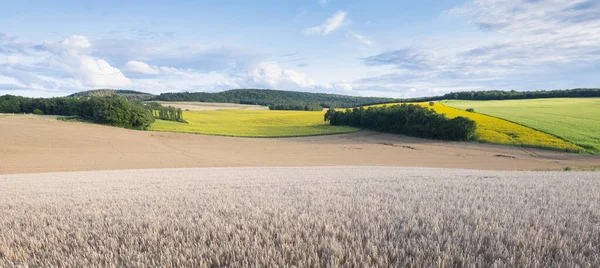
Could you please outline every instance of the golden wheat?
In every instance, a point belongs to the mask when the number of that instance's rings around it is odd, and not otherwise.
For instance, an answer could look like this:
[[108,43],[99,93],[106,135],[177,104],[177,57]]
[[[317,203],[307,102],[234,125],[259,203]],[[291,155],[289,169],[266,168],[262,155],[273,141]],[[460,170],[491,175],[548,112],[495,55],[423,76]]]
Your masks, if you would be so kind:
[[0,176],[0,267],[315,267],[596,267],[600,266],[600,172],[513,172],[371,167],[324,167],[320,168],[229,168],[109,171]]

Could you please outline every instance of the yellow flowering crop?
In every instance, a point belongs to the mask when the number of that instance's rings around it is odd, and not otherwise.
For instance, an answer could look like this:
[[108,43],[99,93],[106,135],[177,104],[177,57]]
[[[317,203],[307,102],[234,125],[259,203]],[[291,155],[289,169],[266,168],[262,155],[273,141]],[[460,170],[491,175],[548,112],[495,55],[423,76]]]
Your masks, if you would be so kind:
[[318,111],[286,111],[264,110],[217,110],[215,111],[184,111],[183,118],[190,123],[188,124],[170,121],[158,120],[150,126],[150,130],[159,131],[193,133],[215,135],[246,137],[286,137],[320,135],[346,133],[358,131],[360,129],[343,126],[333,126],[323,120],[324,116],[324,112]]
[[[426,103],[416,103],[422,106],[434,109],[437,113],[444,114],[450,118],[461,116],[469,118],[473,120],[477,123],[476,135],[476,139],[481,142],[510,145],[551,149],[574,152],[583,152],[584,148],[551,135],[514,123],[501,119],[477,113],[473,113],[443,105],[442,103],[436,102],[433,107]],[[389,106],[398,104],[386,104]]]

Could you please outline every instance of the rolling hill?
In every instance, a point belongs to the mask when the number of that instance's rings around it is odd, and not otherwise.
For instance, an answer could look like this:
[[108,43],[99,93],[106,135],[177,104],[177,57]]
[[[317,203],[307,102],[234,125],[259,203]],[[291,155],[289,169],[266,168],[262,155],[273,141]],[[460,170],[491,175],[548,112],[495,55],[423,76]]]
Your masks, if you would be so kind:
[[118,95],[125,98],[129,100],[142,100],[142,101],[154,99],[155,95],[148,93],[138,91],[130,90],[103,89],[98,89],[94,90],[91,90],[78,92],[67,96],[68,97],[90,97],[99,96]]
[[187,101],[210,102],[233,103],[263,105],[275,110],[302,110],[296,108],[305,107],[310,108],[304,110],[320,110],[331,107],[340,108],[345,108],[365,105],[385,103],[398,101],[397,99],[376,97],[362,97],[320,93],[297,92],[293,91],[258,89],[236,89],[215,93],[198,92],[170,93],[163,93],[157,96],[154,100],[165,101]]

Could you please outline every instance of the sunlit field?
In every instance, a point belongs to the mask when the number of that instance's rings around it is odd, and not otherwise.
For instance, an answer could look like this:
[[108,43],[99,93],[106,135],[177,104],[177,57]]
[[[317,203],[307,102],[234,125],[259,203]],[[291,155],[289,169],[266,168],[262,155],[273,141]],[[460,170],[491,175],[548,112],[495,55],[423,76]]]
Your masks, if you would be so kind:
[[551,99],[510,100],[494,101],[471,101],[453,100],[443,101],[446,105],[462,109],[473,108],[476,112],[490,115],[496,117],[501,118],[552,134],[585,148],[590,153],[600,153],[600,98],[557,98]]
[[0,267],[374,267],[600,267],[600,172],[515,172],[373,167],[323,167],[319,168],[250,168],[137,170],[0,176]]
[[333,126],[323,120],[324,112],[320,111],[282,111],[260,110],[218,110],[216,111],[184,111],[183,118],[190,123],[188,124],[170,121],[158,120],[150,126],[150,130],[176,132],[245,137],[286,137],[320,135],[347,133],[358,131],[358,129],[344,126]]
[[[459,116],[467,117],[477,122],[476,137],[478,141],[489,143],[529,147],[540,148],[573,152],[584,152],[583,148],[574,144],[548,134],[517,124],[508,121],[477,113],[473,113],[447,106],[441,103],[435,103],[434,106],[430,106],[429,103],[418,103],[425,107],[433,108],[436,112],[445,114],[451,118]],[[399,105],[397,104],[386,104],[389,105]]]

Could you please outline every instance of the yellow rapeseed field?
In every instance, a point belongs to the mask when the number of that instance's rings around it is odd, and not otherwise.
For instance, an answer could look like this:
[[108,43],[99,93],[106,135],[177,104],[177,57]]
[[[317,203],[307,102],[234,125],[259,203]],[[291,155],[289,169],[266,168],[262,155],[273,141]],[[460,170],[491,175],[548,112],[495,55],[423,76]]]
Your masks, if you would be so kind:
[[[510,145],[550,149],[573,152],[583,152],[584,148],[551,135],[521,125],[497,118],[477,113],[473,113],[443,105],[437,101],[434,106],[430,106],[427,102],[417,104],[434,109],[438,113],[445,114],[450,118],[461,116],[469,118],[477,122],[476,139],[481,142]],[[389,106],[398,104],[386,104]]]
[[343,126],[333,126],[323,120],[324,112],[320,111],[282,111],[260,110],[246,110],[236,109],[234,110],[198,111],[184,111],[183,118],[190,123],[188,124],[170,121],[158,120],[150,126],[150,130],[159,131],[194,133],[202,134],[245,137],[286,137],[320,135],[346,133],[358,131],[360,129]]

